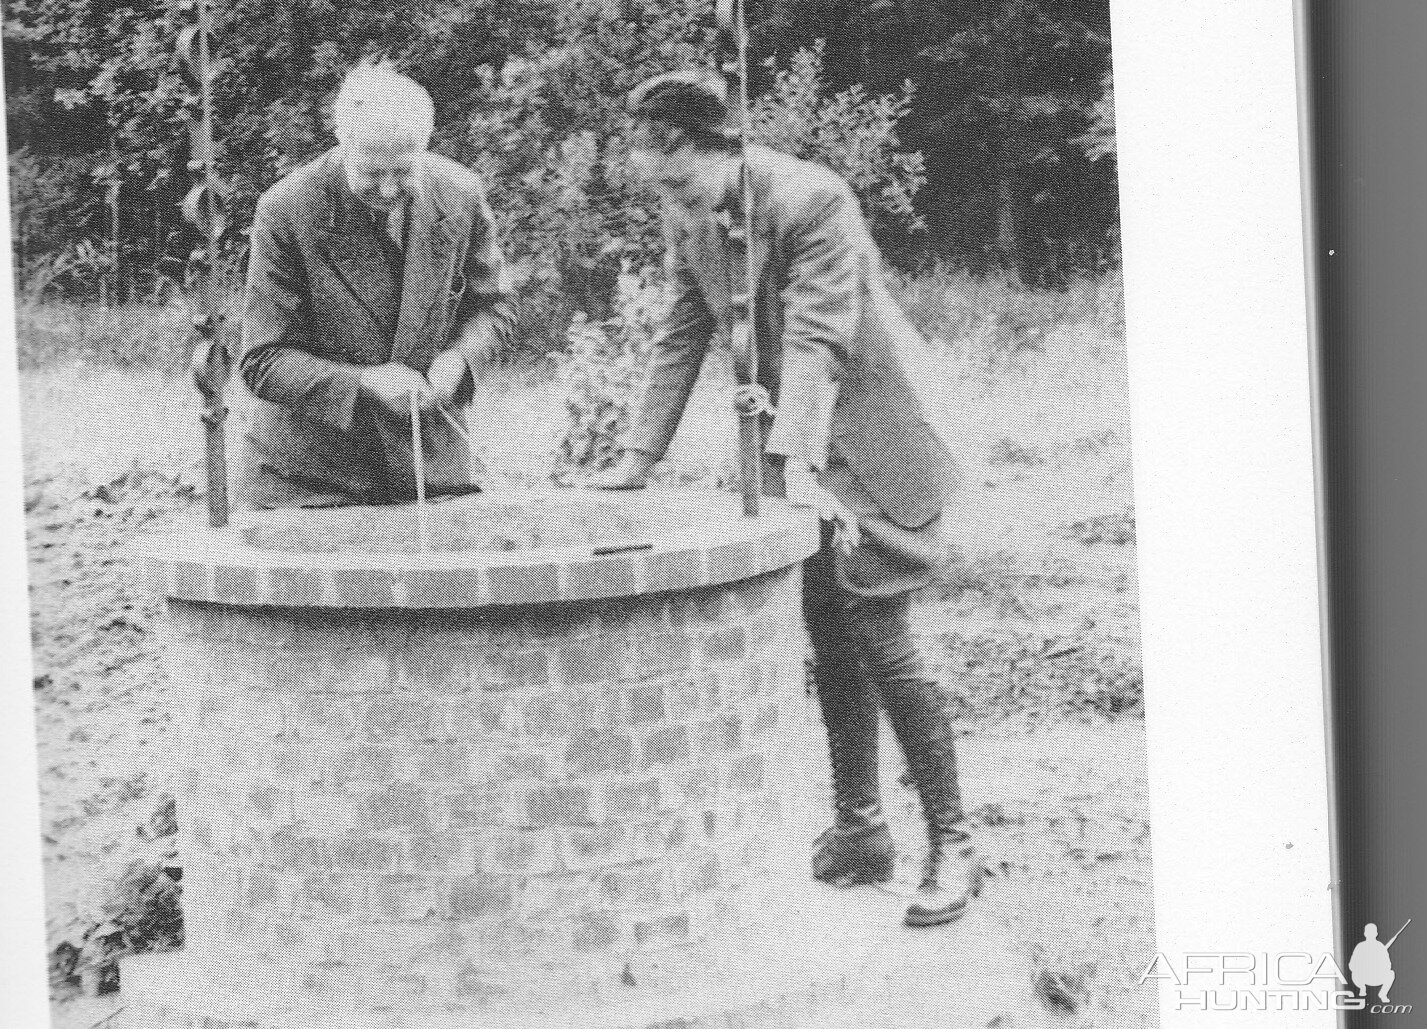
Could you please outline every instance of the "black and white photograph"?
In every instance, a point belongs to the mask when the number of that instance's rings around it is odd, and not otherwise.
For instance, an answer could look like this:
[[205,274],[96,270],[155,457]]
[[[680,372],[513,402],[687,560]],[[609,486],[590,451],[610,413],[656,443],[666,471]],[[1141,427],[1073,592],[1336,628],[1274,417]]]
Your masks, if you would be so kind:
[[5,120],[44,906],[43,951],[54,1029],[904,1027],[1136,1029],[1161,1025],[1156,925],[1130,365],[1127,348],[1114,64],[1109,0],[380,0],[357,6],[318,0],[11,0],[4,9]]

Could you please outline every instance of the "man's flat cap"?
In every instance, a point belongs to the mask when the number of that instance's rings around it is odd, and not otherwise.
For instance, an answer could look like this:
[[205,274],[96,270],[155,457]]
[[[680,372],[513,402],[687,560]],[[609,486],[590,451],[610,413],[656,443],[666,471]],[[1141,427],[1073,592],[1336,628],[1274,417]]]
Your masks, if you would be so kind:
[[633,116],[646,120],[663,122],[693,132],[727,135],[731,132],[726,84],[718,75],[709,71],[690,69],[661,74],[642,83],[631,92],[628,99],[628,109]]

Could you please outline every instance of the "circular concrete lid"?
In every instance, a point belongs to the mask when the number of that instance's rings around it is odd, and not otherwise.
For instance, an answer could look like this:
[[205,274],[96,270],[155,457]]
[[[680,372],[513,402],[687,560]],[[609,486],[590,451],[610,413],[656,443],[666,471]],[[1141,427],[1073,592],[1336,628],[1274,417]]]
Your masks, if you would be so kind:
[[688,589],[738,580],[798,563],[816,551],[820,539],[815,514],[767,499],[758,519],[743,517],[739,497],[707,491],[643,490],[617,493],[553,489],[483,494],[440,501],[426,506],[424,542],[415,505],[242,512],[223,530],[210,529],[197,517],[178,522],[137,545],[151,589],[173,599],[243,606],[312,606],[332,608],[464,608],[582,601]]

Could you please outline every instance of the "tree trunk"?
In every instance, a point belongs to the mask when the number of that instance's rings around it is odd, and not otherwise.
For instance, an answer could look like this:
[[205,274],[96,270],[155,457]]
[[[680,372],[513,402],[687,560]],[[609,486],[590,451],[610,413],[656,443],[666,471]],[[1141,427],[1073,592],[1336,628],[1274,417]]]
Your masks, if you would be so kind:
[[997,179],[997,232],[996,251],[997,259],[1003,268],[1018,278],[1020,274],[1019,231],[1014,173],[1010,165],[1004,165]]
[[[1018,130],[1015,121],[1007,120],[1002,124],[997,185],[997,255],[1002,267],[1018,280],[1020,276],[1020,230],[1017,203],[1017,180],[1019,141],[1008,135]],[[1000,85],[1003,92],[1009,91],[1014,95],[1018,78],[1013,69],[1020,55],[1011,53],[1011,41],[1020,37],[1012,30],[1020,12],[1021,0],[1005,0],[1001,18],[999,51],[1000,63]]]
[[109,216],[109,235],[108,248],[109,268],[101,283],[101,306],[106,308],[119,302],[120,278],[120,211],[119,206],[120,190],[118,184],[114,183],[108,187],[106,197]]

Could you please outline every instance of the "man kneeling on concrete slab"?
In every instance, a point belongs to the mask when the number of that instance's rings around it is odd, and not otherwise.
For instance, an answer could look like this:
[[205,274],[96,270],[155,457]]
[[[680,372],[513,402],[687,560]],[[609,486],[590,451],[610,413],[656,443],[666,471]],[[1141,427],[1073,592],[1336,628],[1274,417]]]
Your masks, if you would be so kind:
[[733,130],[723,81],[711,73],[691,71],[661,75],[641,85],[629,97],[636,128],[630,156],[636,173],[658,191],[663,202],[667,271],[674,292],[672,308],[653,349],[646,393],[619,464],[591,484],[606,489],[639,488],[667,450],[713,337],[728,334],[735,251],[729,228],[743,223],[742,162],[747,161],[753,202],[751,240],[760,383],[771,396],[777,415],[763,415],[767,491],[818,510],[824,519],[824,547],[804,568],[804,612],[815,658],[815,679],[828,735],[836,810],[834,823],[814,844],[813,876],[838,887],[889,881],[895,853],[880,802],[877,755],[879,708],[884,706],[922,802],[930,842],[918,893],[906,914],[908,925],[932,926],[959,918],[981,886],[982,865],[965,831],[951,725],[938,686],[926,677],[909,628],[910,594],[929,583],[945,552],[939,529],[954,464],[926,422],[898,353],[915,333],[884,288],[878,253],[851,188],[822,167],[757,146],[742,148]]
[[482,184],[474,172],[426,150],[433,128],[433,103],[423,86],[385,66],[363,65],[347,74],[333,108],[338,147],[282,179],[260,198],[252,227],[240,371],[252,394],[239,488],[250,507],[407,503],[417,496],[411,421],[413,400],[419,416],[427,492],[433,496],[475,491],[480,470],[461,419],[480,363],[509,336],[514,320],[514,301],[503,280],[503,262]]

